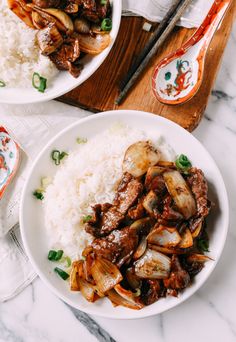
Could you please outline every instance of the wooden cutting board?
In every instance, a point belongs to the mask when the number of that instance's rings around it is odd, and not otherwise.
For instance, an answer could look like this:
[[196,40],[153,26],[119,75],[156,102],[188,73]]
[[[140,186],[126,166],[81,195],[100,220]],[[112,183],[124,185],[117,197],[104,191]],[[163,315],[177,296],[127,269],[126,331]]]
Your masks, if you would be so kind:
[[184,104],[172,106],[161,104],[154,96],[151,89],[151,80],[155,66],[159,60],[182,45],[193,33],[195,29],[176,28],[162,48],[158,52],[157,56],[153,59],[149,66],[132,89],[124,102],[119,107],[113,103],[118,94],[118,89],[119,85],[147,41],[150,37],[151,33],[142,30],[145,19],[138,17],[126,17],[122,18],[120,30],[116,41],[108,57],[99,69],[85,82],[81,85],[58,99],[60,101],[89,110],[93,112],[97,112],[115,109],[132,109],[145,111],[160,115],[177,123],[189,131],[193,131],[199,123],[202,117],[217,74],[224,50],[230,34],[236,11],[236,1],[233,0],[231,5],[222,23],[212,41],[207,54],[203,81],[199,91],[191,100]]

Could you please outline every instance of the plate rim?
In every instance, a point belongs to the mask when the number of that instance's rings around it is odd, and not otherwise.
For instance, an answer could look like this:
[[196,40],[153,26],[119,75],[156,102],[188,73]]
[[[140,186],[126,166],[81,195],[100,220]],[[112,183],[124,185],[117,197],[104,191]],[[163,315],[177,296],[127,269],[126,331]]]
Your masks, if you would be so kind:
[[[35,93],[39,96],[33,99],[30,99],[30,93],[27,100],[19,96],[18,99],[12,98],[12,100],[6,99],[4,97],[4,93],[2,99],[0,96],[0,104],[16,104],[20,105],[42,103],[51,100],[55,99],[67,93],[80,86],[92,76],[100,67],[106,59],[111,51],[112,48],[117,38],[120,26],[122,14],[122,0],[113,0],[116,4],[117,25],[113,28],[112,27],[113,38],[110,44],[104,51],[106,52],[99,62],[88,72],[80,83],[80,76],[75,80],[79,80],[75,84],[71,84],[66,90],[57,91],[55,90],[51,93],[44,92],[46,93]],[[15,93],[16,91],[20,92],[25,87],[18,87],[16,88],[10,87],[9,90],[12,89]],[[55,78],[56,80],[57,76],[56,74]],[[59,71],[62,72],[64,71]]]
[[[20,228],[23,244],[27,255],[37,274],[46,286],[60,299],[77,309],[98,317],[101,317],[110,319],[127,320],[147,318],[167,311],[183,303],[198,291],[212,274],[221,257],[225,244],[229,228],[229,200],[224,180],[218,167],[215,161],[211,155],[201,142],[189,132],[174,122],[163,117],[148,112],[135,110],[113,110],[90,115],[80,119],[67,126],[55,135],[42,149],[35,159],[27,174],[21,197],[20,203],[19,216]],[[219,179],[221,182],[222,197],[225,205],[224,212],[224,224],[225,226],[221,240],[222,242],[213,266],[206,275],[205,278],[201,278],[195,286],[194,292],[190,292],[186,297],[180,299],[179,303],[174,303],[166,308],[166,309],[154,312],[146,312],[127,309],[127,317],[124,313],[124,317],[115,317],[115,315],[107,314],[101,311],[101,313],[94,312],[93,307],[86,308],[82,308],[71,300],[67,298],[55,287],[51,283],[38,267],[28,246],[23,226],[23,210],[24,200],[28,185],[33,171],[38,161],[50,145],[52,145],[58,138],[78,125],[82,123],[91,121],[95,118],[102,118],[108,116],[115,115],[113,114],[130,115],[146,116],[148,115],[151,117],[155,116],[159,122],[164,122],[178,130],[190,136],[198,144],[203,148],[209,159],[214,166],[215,170],[218,174]],[[131,315],[135,311],[137,315]]]

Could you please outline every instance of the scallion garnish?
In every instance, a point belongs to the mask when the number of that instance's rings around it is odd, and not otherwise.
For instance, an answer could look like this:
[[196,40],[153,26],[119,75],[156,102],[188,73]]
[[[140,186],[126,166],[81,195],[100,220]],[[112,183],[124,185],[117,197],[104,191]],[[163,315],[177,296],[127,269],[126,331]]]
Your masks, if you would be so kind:
[[35,190],[33,193],[33,197],[34,195],[37,199],[41,200],[45,199],[44,198],[42,191],[43,190],[37,189],[39,190]]
[[187,156],[186,156],[182,154],[176,159],[175,163],[176,167],[181,171],[186,171],[192,167],[192,165]]
[[54,271],[64,280],[67,280],[69,278],[69,274],[63,270],[57,267],[53,269],[55,270]]
[[62,258],[63,252],[64,254],[63,250],[58,250],[56,253],[54,260],[57,261],[58,261]]
[[65,256],[60,259],[60,263],[66,263],[66,267],[69,268],[71,266],[72,262],[70,257],[69,256]]
[[197,239],[197,246],[200,251],[205,252],[209,252],[209,244],[208,240],[203,239],[199,239],[198,241]]
[[76,140],[78,144],[83,144],[87,143],[87,139],[86,138],[82,138],[78,137]]
[[141,295],[141,291],[138,287],[136,290],[135,288],[134,297],[139,297]]
[[48,254],[48,260],[53,261],[54,261],[57,254],[58,253],[54,250],[50,250]]
[[68,153],[64,152],[65,151],[61,152],[57,150],[53,150],[51,154],[51,156],[54,161],[56,165],[59,165],[61,160],[66,156],[68,156]]
[[40,92],[44,92],[46,88],[47,84],[47,79],[41,76],[38,73],[34,72],[32,79],[32,83],[33,87],[37,89]]
[[90,215],[86,215],[88,216],[84,216],[82,220],[84,224],[85,223],[86,223],[92,219],[92,216]]
[[6,85],[6,83],[4,81],[0,80],[0,87],[5,87]]
[[110,18],[107,18],[103,19],[103,20],[101,24],[101,29],[104,31],[111,31],[112,27],[112,20]]
[[100,4],[102,5],[106,5],[107,4],[107,0],[100,0]]

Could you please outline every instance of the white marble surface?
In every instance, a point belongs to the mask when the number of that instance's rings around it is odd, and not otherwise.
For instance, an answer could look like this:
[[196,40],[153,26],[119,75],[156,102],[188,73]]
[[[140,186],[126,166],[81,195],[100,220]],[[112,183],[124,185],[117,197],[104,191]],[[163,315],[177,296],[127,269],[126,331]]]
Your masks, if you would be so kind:
[[[189,300],[177,307],[161,315],[138,321],[118,321],[94,318],[113,338],[97,338],[91,335],[88,331],[78,320],[70,308],[52,294],[38,278],[19,295],[13,299],[0,305],[0,342],[65,342],[76,341],[87,342],[98,341],[139,342],[143,341],[154,342],[183,342],[187,341],[196,342],[200,341],[229,342],[236,342],[236,317],[235,313],[236,293],[236,266],[234,253],[236,249],[236,231],[235,227],[236,211],[236,181],[235,172],[236,154],[235,150],[236,142],[236,66],[235,62],[236,48],[236,26],[235,26],[225,53],[223,63],[219,74],[203,120],[193,134],[200,140],[213,156],[221,171],[225,181],[229,196],[230,204],[230,228],[228,238],[221,259],[213,273],[203,287]],[[53,101],[49,109],[53,111]],[[39,105],[37,112],[41,111]]]

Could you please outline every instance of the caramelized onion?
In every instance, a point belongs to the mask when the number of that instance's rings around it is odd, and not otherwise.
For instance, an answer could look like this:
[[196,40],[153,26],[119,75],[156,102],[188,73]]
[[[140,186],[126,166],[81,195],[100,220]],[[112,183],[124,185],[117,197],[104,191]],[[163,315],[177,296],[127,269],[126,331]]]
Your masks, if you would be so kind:
[[101,52],[110,45],[110,39],[111,41],[110,35],[97,35],[94,37],[90,35],[81,35],[80,33],[79,38],[80,50],[83,52],[94,55],[98,54]]
[[79,289],[81,293],[86,300],[90,302],[94,302],[96,299],[95,293],[96,294],[94,287],[93,286],[85,280],[81,278],[78,278],[77,280],[79,287]]
[[89,34],[90,30],[90,25],[88,21],[84,18],[76,18],[74,22],[74,28],[76,32],[84,34]]
[[159,161],[160,157],[160,152],[152,145],[150,141],[140,141],[132,145],[126,150],[123,162],[123,172],[127,172],[134,176],[135,177],[139,177],[146,173],[149,167],[156,164]]
[[202,254],[198,254],[196,253],[197,254],[192,254],[187,257],[187,261],[190,263],[196,262],[200,263],[204,263],[211,260],[212,261],[213,259],[207,256]]
[[94,262],[93,267],[92,265],[91,271],[93,278],[94,279],[99,290],[103,293],[105,293],[112,288],[122,280],[123,278],[117,266],[111,262],[105,259],[99,258],[97,258]]
[[201,232],[203,224],[203,221],[201,221],[198,225],[196,229],[192,232],[192,237],[194,238],[198,237]]
[[193,244],[193,238],[191,233],[189,229],[187,228],[186,228],[182,236],[182,238],[178,246],[178,247],[183,248],[188,248],[192,246]]
[[166,227],[162,226],[159,226],[150,232],[147,238],[148,242],[152,244],[156,244],[165,247],[174,247],[180,243],[181,239],[181,237],[178,232],[177,229],[173,228]]
[[185,254],[186,252],[186,251],[182,249],[183,250],[176,248],[168,248],[156,245],[150,244],[148,244],[148,247],[153,250],[166,254]]
[[130,308],[130,309],[139,310],[143,308],[143,305],[140,303],[133,302],[133,301],[129,299],[129,300],[124,298],[118,294],[116,290],[114,289],[112,289],[107,292],[108,296],[112,303],[116,305],[116,306],[119,305]]
[[143,236],[137,248],[137,249],[133,255],[133,259],[136,260],[140,258],[145,252],[147,247],[147,240],[145,236]]
[[31,16],[31,10],[24,1],[18,0],[8,0],[8,6],[14,13],[16,15],[28,26],[32,28],[34,28],[34,27]]
[[179,171],[173,170],[164,173],[163,175],[165,182],[167,188],[174,201],[180,212],[184,215],[185,219],[189,219],[191,217],[195,214],[197,209],[196,206],[196,202],[191,191],[188,186],[186,182],[182,176]]
[[168,277],[170,272],[171,261],[170,258],[163,254],[153,250],[149,249],[147,249],[145,253],[139,260],[134,263],[135,267],[135,273],[138,277],[142,278],[155,279],[163,279]]

